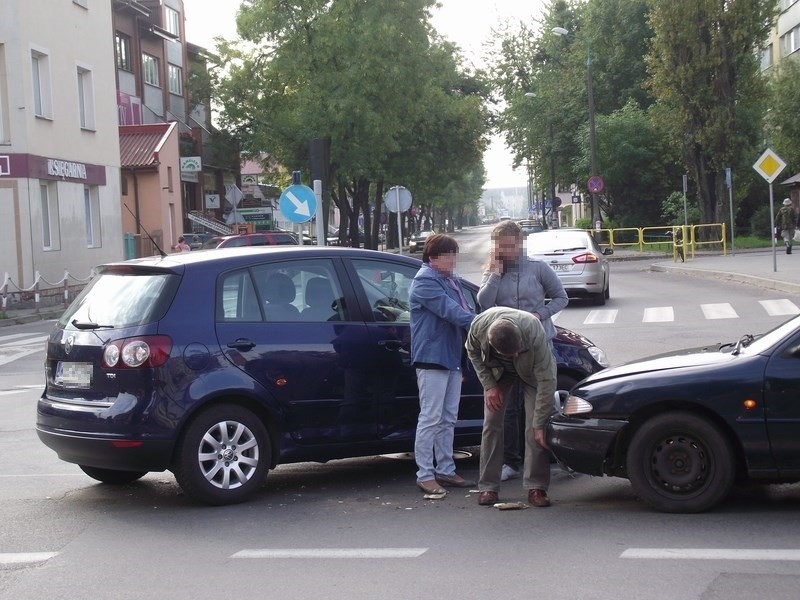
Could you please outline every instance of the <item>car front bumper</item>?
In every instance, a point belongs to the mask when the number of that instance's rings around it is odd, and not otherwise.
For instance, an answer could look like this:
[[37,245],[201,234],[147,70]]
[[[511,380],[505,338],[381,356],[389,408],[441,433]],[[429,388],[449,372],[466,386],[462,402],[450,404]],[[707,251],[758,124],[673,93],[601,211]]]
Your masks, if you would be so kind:
[[561,416],[554,416],[547,427],[547,440],[549,447],[561,463],[578,472],[593,475],[601,476],[605,474],[604,465],[610,453],[618,434],[628,423],[622,420],[598,419],[578,419]]

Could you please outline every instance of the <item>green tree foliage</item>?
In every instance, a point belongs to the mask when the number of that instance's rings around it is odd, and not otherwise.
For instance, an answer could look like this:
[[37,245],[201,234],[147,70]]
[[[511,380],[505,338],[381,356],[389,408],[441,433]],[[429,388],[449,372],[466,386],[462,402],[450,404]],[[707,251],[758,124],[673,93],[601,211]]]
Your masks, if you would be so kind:
[[776,71],[770,80],[770,109],[766,121],[766,128],[769,145],[787,164],[786,174],[790,175],[800,171],[800,119],[800,64],[794,60],[784,60],[776,67]]
[[763,107],[764,86],[758,67],[757,50],[766,38],[774,15],[775,0],[650,0],[650,21],[654,34],[648,57],[651,90],[670,117],[664,121],[672,124],[672,142],[681,149],[685,166],[697,187],[701,223],[726,221],[724,177],[724,167],[743,168],[752,163],[758,141]]
[[[460,180],[480,163],[487,135],[486,90],[479,74],[466,75],[459,70],[454,47],[439,40],[428,23],[434,0],[300,0],[290,3],[279,0],[244,0],[236,21],[242,42],[222,44],[219,50],[227,69],[216,91],[223,108],[220,121],[239,134],[245,150],[253,155],[265,150],[274,160],[290,169],[303,169],[308,163],[308,139],[316,137],[331,137],[331,197],[350,224],[351,239],[356,238],[356,216],[363,215],[367,232],[376,232],[370,216],[379,212],[383,186],[401,183],[410,189],[416,201],[426,201],[426,191]],[[376,211],[368,210],[372,200]]]

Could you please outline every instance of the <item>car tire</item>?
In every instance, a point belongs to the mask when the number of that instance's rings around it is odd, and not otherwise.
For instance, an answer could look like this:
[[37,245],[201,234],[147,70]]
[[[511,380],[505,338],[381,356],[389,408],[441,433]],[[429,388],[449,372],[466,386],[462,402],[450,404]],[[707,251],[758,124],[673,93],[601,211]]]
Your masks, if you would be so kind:
[[597,306],[601,306],[605,305],[606,301],[605,291],[601,291],[601,292],[592,296],[593,304]]
[[704,511],[719,503],[729,492],[735,479],[735,464],[734,453],[729,441],[719,428],[704,418],[688,412],[679,411],[658,415],[646,421],[635,433],[628,448],[626,460],[628,478],[639,497],[655,509],[672,513],[692,513]]
[[271,446],[269,433],[259,418],[248,409],[233,404],[222,404],[210,408],[197,415],[186,427],[179,440],[173,472],[180,486],[187,495],[202,502],[213,505],[231,504],[243,501],[263,484],[271,461]]
[[113,485],[121,485],[133,482],[145,476],[148,471],[128,471],[97,468],[83,465],[79,465],[80,469],[87,475],[92,478],[103,483]]
[[610,299],[610,282],[607,282],[604,294],[604,296],[606,300]]

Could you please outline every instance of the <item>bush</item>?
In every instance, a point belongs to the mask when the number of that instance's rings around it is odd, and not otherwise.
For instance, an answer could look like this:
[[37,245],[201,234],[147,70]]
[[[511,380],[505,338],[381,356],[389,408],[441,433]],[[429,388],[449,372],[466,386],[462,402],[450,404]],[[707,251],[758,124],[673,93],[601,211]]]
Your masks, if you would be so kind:
[[750,220],[750,231],[753,236],[771,238],[771,233],[770,218],[769,205],[764,205],[755,210]]

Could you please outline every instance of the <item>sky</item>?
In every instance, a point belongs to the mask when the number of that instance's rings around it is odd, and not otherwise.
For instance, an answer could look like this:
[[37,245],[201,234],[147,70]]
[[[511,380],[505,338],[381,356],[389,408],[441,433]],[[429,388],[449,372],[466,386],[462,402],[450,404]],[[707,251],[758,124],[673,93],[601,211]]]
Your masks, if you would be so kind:
[[[439,0],[442,7],[433,13],[433,24],[442,35],[461,47],[465,56],[480,67],[484,44],[494,39],[493,31],[509,23],[513,26],[521,20],[531,22],[540,18],[543,0]],[[215,47],[213,38],[220,35],[227,38],[235,37],[235,14],[240,4],[240,0],[184,0],[186,15],[187,41],[211,49]],[[526,187],[526,176],[523,169],[511,170],[512,156],[501,137],[493,137],[489,148],[483,157],[487,175],[486,188]]]

